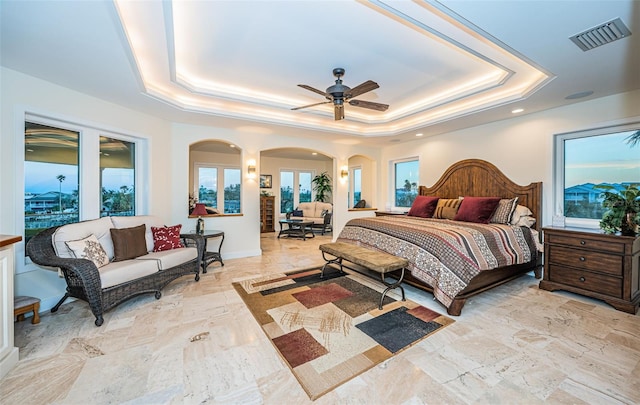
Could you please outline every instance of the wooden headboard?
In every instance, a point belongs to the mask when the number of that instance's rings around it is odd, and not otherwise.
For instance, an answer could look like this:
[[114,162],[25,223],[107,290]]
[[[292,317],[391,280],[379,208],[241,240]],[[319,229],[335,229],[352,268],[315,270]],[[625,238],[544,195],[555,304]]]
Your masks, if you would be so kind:
[[443,198],[457,198],[461,196],[492,197],[498,197],[509,198],[518,197],[518,204],[528,207],[532,212],[536,220],[535,228],[539,230],[541,226],[542,194],[542,182],[537,182],[524,186],[518,185],[505,176],[497,167],[487,161],[476,159],[466,159],[458,162],[449,167],[432,187],[419,186],[419,195],[436,196]]

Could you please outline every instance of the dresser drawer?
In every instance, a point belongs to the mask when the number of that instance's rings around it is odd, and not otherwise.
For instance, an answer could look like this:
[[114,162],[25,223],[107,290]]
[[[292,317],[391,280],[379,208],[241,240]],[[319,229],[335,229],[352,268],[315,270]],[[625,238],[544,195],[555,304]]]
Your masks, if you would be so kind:
[[622,242],[597,240],[588,238],[584,238],[574,235],[561,235],[550,233],[545,235],[545,242],[551,244],[557,245],[556,244],[581,248],[606,252],[616,253],[621,255],[625,253],[625,244]]
[[561,265],[575,267],[579,269],[590,270],[618,276],[622,276],[623,262],[623,256],[620,256],[572,248],[568,248],[560,246],[551,246],[547,245],[546,247],[549,251],[549,265]]
[[549,279],[551,281],[583,289],[613,297],[622,298],[622,279],[615,277],[592,273],[590,272],[551,265],[549,268]]

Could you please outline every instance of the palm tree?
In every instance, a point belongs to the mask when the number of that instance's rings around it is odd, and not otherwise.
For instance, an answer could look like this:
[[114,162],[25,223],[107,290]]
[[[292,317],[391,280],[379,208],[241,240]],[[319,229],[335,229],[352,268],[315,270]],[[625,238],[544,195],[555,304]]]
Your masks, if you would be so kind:
[[638,144],[640,144],[640,130],[637,131],[626,138],[626,143],[633,147],[634,146]]
[[62,213],[62,202],[61,185],[62,183],[66,178],[67,177],[61,174],[57,176],[56,177],[56,178],[59,182],[59,212]]

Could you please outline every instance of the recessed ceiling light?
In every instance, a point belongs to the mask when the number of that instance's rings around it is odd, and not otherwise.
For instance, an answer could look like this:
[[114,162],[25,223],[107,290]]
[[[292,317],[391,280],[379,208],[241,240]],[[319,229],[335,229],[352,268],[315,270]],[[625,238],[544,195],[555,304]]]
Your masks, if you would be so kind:
[[418,133],[414,136],[419,137],[423,136],[423,133]]
[[232,148],[233,148],[237,147],[233,144],[228,145]]
[[582,91],[584,92],[580,92],[569,95],[564,98],[568,100],[569,100],[582,98],[587,97],[593,94],[595,92],[591,91]]
[[315,156],[319,153],[316,152],[312,152],[312,155]]
[[524,109],[522,108],[517,108],[519,109],[515,109],[511,111],[514,114],[520,113],[524,111]]
[[32,152],[35,150],[31,149],[26,149],[27,152]]

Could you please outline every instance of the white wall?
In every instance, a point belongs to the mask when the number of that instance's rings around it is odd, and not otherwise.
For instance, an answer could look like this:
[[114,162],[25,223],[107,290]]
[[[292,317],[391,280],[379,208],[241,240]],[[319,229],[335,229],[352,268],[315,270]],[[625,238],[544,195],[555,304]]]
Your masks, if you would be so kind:
[[[149,161],[150,182],[145,185],[149,203],[149,213],[169,218],[172,211],[171,201],[167,197],[171,192],[171,185],[165,181],[173,170],[170,145],[171,128],[168,122],[121,107],[2,67],[0,71],[1,83],[0,114],[0,191],[0,233],[23,235],[24,186],[22,175],[24,152],[24,112],[28,112],[55,118],[149,138],[150,155],[154,158]],[[15,294],[40,297],[42,310],[50,309],[64,293],[67,284],[53,271],[40,269],[31,264],[27,269],[34,270],[16,274],[15,281]],[[16,244],[16,268],[24,267],[24,241]]]
[[451,164],[463,159],[476,158],[487,160],[495,165],[508,177],[522,185],[539,181],[543,181],[543,225],[551,224],[553,200],[553,138],[555,134],[613,125],[621,123],[640,122],[640,91],[636,91],[597,99],[501,121],[397,145],[386,147],[382,152],[382,173],[379,192],[379,202],[388,203],[392,194],[389,179],[389,161],[412,156],[418,156],[420,160],[419,184],[429,186],[433,185],[439,177]]

